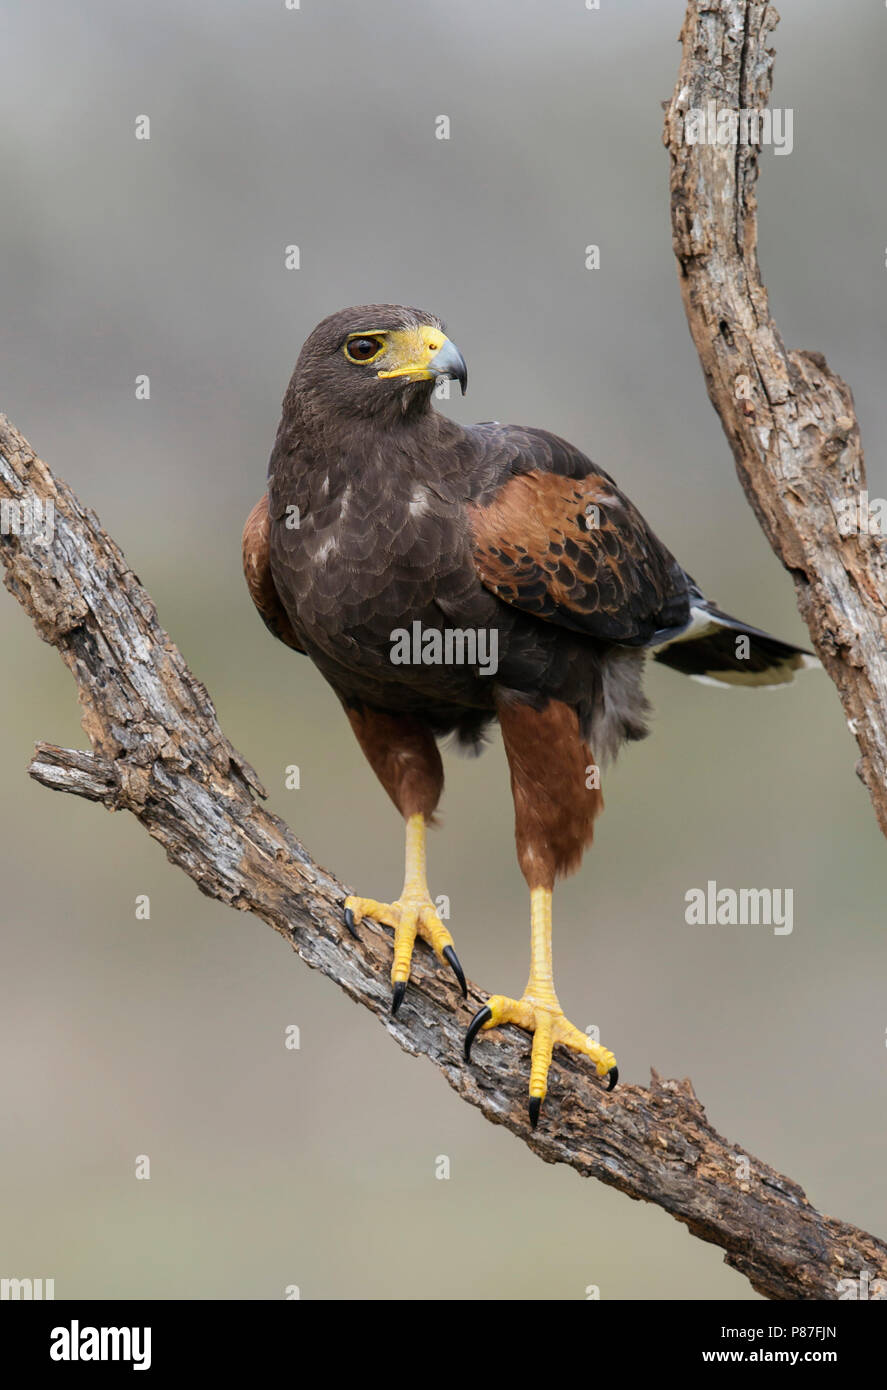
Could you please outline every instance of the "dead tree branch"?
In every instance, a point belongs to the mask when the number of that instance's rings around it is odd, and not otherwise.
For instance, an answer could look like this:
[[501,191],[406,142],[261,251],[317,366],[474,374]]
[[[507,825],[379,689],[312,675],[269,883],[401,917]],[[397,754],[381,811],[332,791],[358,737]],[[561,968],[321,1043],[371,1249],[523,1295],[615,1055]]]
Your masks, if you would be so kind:
[[[845,526],[866,487],[862,448],[852,395],[818,352],[787,350],[771,317],[757,259],[756,189],[759,134],[752,125],[738,128],[736,143],[708,143],[712,111],[764,113],[769,107],[774,53],[766,44],[779,16],[764,0],[689,0],[682,36],[683,49],[677,86],[666,113],[664,140],[671,157],[671,201],[673,240],[685,309],[710,396],[732,448],[740,481],[772,548],[794,578],[799,608],[823,665],[834,682],[861,753],[856,769],[867,787],[882,831],[887,833],[887,549],[879,536]],[[686,123],[695,111],[705,115],[704,137]]]
[[397,1020],[389,1017],[390,940],[386,931],[367,920],[355,942],[342,927],[343,886],[313,861],[290,829],[256,801],[264,793],[255,772],[222,735],[210,697],[158,622],[154,605],[94,515],[84,510],[67,486],[55,478],[8,421],[0,414],[0,505],[54,508],[54,536],[44,545],[37,528],[0,534],[6,586],[31,617],[42,638],[56,647],[76,682],[91,753],[39,744],[29,771],[41,784],[132,813],[206,895],[262,918],[285,938],[308,965],[321,970],[378,1018],[405,1051],[430,1058],[457,1092],[495,1123],[504,1124],[546,1162],[561,1162],[670,1212],[697,1236],[725,1248],[727,1261],[772,1299],[835,1298],[839,1278],[887,1276],[887,1246],[872,1236],[816,1212],[797,1185],[749,1155],[750,1177],[737,1180],[737,1150],[712,1129],[688,1081],[661,1081],[654,1072],[650,1089],[628,1085],[608,1096],[580,1060],[562,1052],[554,1059],[544,1124],[533,1133],[526,1118],[526,1037],[507,1027],[464,1067],[460,1052],[466,1021],[486,996],[472,986],[468,1007],[427,950],[418,950],[411,989]]

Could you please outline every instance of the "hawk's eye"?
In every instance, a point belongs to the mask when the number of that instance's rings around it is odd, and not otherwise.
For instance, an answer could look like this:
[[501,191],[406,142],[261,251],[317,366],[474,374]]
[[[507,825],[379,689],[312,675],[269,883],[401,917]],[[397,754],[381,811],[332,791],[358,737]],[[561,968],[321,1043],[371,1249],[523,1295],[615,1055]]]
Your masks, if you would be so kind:
[[363,363],[369,362],[383,350],[384,344],[379,338],[368,336],[359,336],[349,340],[345,346],[345,354],[350,360]]

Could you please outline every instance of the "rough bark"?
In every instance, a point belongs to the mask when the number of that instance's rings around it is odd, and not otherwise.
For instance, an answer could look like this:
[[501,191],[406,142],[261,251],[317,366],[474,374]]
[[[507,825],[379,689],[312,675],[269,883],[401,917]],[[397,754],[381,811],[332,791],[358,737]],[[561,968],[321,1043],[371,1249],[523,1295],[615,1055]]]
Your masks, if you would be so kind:
[[683,48],[677,86],[666,113],[664,140],[670,154],[672,230],[684,305],[710,397],[730,442],[741,484],[772,547],[794,578],[799,608],[824,667],[835,684],[861,753],[856,769],[868,789],[881,830],[887,832],[887,548],[879,534],[841,534],[846,502],[856,504],[866,486],[862,449],[851,389],[830,370],[820,352],[787,350],[772,319],[757,259],[756,187],[759,146],[750,144],[687,143],[686,114],[715,107],[764,112],[771,100],[773,54],[767,41],[780,16],[762,0],[690,0],[681,37]]
[[461,1047],[467,1020],[487,995],[472,985],[467,1007],[450,979],[420,943],[410,990],[396,1020],[389,1018],[390,933],[367,920],[355,942],[342,927],[343,886],[314,862],[289,828],[257,802],[264,792],[254,771],[223,736],[210,697],[158,622],[153,603],[96,519],[49,470],[4,416],[0,415],[0,500],[53,502],[55,533],[49,546],[32,535],[0,534],[6,586],[28,612],[42,638],[56,647],[75,679],[92,752],[39,744],[29,770],[41,784],[132,813],[205,894],[262,918],[285,938],[308,965],[321,970],[376,1016],[405,1051],[430,1058],[457,1092],[495,1123],[503,1124],[547,1162],[561,1162],[670,1212],[696,1235],[724,1248],[728,1262],[771,1298],[835,1298],[840,1278],[887,1277],[887,1246],[868,1234],[818,1214],[798,1185],[750,1155],[745,1177],[741,1151],[713,1130],[688,1081],[662,1081],[654,1072],[650,1089],[627,1084],[609,1096],[584,1062],[562,1052],[555,1058],[541,1127],[531,1131],[526,1110],[526,1036],[508,1027],[476,1048],[470,1067],[462,1064]]

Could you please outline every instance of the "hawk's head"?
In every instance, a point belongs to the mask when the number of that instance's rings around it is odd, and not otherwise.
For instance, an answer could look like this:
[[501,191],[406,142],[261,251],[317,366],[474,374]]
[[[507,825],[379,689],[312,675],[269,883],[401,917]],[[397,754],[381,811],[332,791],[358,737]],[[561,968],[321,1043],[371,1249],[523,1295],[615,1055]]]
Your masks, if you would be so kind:
[[376,417],[382,415],[400,416],[428,406],[434,382],[442,376],[458,379],[464,395],[467,384],[467,368],[461,353],[447,337],[440,319],[424,311],[397,305],[385,304],[350,307],[326,318],[312,331],[299,356],[291,387],[302,404],[329,411]]

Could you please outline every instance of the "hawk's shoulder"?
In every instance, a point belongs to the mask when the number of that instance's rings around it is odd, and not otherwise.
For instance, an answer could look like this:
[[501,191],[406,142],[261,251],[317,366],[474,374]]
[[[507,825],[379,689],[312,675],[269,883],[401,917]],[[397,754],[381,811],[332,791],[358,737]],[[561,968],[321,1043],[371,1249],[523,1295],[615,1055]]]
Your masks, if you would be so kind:
[[265,624],[273,635],[296,651],[304,651],[296,637],[289,619],[275,587],[270,562],[270,531],[269,496],[265,494],[251,510],[244,527],[242,537],[242,563],[247,586],[254,603]]
[[680,566],[611,477],[567,441],[541,430],[484,423],[473,430],[479,462],[469,513],[477,571],[483,584],[501,600],[538,617],[604,640],[627,645],[645,645],[663,631],[682,628],[689,620],[689,581]]

